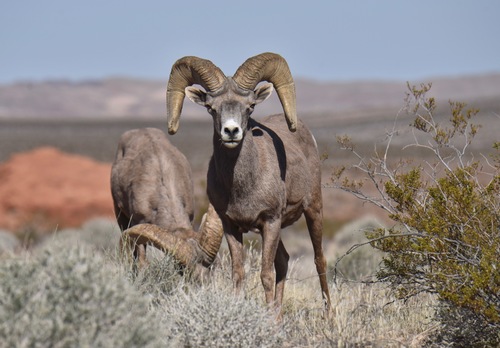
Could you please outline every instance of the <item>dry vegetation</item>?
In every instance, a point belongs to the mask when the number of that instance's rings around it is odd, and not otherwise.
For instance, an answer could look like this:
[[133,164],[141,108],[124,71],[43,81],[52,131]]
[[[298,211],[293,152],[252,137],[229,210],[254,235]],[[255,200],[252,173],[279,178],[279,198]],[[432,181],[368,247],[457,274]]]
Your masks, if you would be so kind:
[[[115,222],[103,220],[90,223],[80,230],[62,231],[31,251],[18,254],[3,253],[0,268],[0,334],[2,347],[23,346],[48,347],[77,346],[155,346],[327,347],[336,346],[417,347],[433,336],[440,326],[433,320],[435,300],[430,296],[424,295],[406,302],[395,301],[389,289],[380,284],[367,284],[337,280],[335,285],[331,276],[333,312],[328,317],[324,315],[316,277],[301,269],[302,260],[293,262],[284,303],[284,318],[282,323],[275,322],[274,314],[267,310],[260,289],[260,254],[256,245],[251,245],[247,250],[245,266],[248,276],[242,297],[234,297],[230,275],[230,259],[226,249],[220,252],[219,259],[210,276],[201,282],[179,273],[170,257],[157,253],[151,259],[150,266],[136,276],[130,271],[130,266],[117,257],[115,242],[120,234]],[[359,239],[357,230],[345,230],[343,243],[349,234]],[[366,249],[359,258],[371,258],[372,250]],[[358,269],[360,273],[373,272],[372,264],[368,270]]]

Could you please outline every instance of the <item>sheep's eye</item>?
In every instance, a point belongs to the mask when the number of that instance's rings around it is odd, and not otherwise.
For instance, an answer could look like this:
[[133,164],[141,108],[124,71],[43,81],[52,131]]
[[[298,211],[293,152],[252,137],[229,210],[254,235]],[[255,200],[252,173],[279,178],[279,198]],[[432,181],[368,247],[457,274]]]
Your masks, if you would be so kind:
[[253,111],[255,106],[255,103],[254,103],[250,105],[248,109],[250,110],[248,111]]
[[205,105],[206,108],[209,113],[212,113],[214,111],[210,105]]

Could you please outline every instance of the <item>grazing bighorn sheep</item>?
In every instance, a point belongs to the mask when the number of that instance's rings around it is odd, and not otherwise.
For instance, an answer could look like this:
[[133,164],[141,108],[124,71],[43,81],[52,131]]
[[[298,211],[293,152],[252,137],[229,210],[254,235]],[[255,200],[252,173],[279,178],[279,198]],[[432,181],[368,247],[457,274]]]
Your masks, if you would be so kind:
[[[175,135],[179,126],[179,120],[185,95],[192,101],[207,108],[213,119],[213,155],[210,161],[207,177],[207,191],[209,199],[220,217],[231,254],[233,283],[238,292],[241,288],[244,275],[242,233],[249,231],[260,232],[262,236],[262,261],[261,278],[267,303],[272,303],[281,308],[289,257],[280,237],[280,229],[291,225],[304,213],[313,246],[316,267],[326,308],[330,309],[330,298],[326,275],[326,263],[322,248],[322,202],[320,160],[315,139],[307,128],[296,116],[296,100],[294,83],[287,62],[281,56],[271,53],[264,53],[250,58],[239,67],[233,77],[226,77],[223,72],[210,61],[192,56],[179,59],[172,68],[166,92],[167,104],[168,132]],[[274,115],[259,123],[250,117],[256,104],[263,102],[272,94],[273,84],[284,110],[284,115]],[[257,87],[262,80],[270,82]],[[204,89],[191,86],[195,84],[201,85]],[[273,263],[276,274],[275,281],[273,275]]]
[[198,233],[193,231],[192,222],[194,213],[193,186],[190,166],[184,155],[170,143],[162,131],[154,128],[128,130],[120,138],[115,160],[112,166],[111,177],[111,188],[116,218],[123,233],[122,242],[127,240],[134,249],[134,255],[142,263],[145,259],[145,247],[148,242],[166,252],[173,253],[175,258],[185,267],[201,263],[207,267],[213,262],[220,246],[222,235],[222,227],[216,212],[210,206],[203,219]]

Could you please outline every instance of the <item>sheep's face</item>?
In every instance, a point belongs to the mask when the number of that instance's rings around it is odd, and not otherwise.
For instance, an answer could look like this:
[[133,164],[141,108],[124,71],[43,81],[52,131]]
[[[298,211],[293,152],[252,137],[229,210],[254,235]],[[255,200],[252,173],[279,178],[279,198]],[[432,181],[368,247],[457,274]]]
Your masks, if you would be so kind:
[[197,87],[186,87],[185,91],[188,98],[195,103],[204,106],[213,118],[215,131],[218,135],[223,145],[228,148],[236,148],[241,142],[246,132],[249,117],[252,113],[256,105],[264,101],[271,95],[273,88],[272,83],[265,83],[259,86],[254,90],[248,90],[238,87],[231,78],[228,78],[222,88],[214,92],[210,91],[205,91]]

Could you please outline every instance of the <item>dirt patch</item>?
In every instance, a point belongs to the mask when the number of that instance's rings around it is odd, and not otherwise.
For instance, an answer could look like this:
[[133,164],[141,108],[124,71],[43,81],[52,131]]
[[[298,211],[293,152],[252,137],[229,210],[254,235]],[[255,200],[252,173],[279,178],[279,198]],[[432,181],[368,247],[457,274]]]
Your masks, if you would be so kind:
[[109,182],[111,165],[95,161],[87,157],[65,153],[53,147],[41,147],[28,152],[15,154],[7,161],[0,165],[0,228],[16,231],[29,227],[48,232],[67,227],[77,227],[87,220],[96,217],[113,217],[112,201]]

